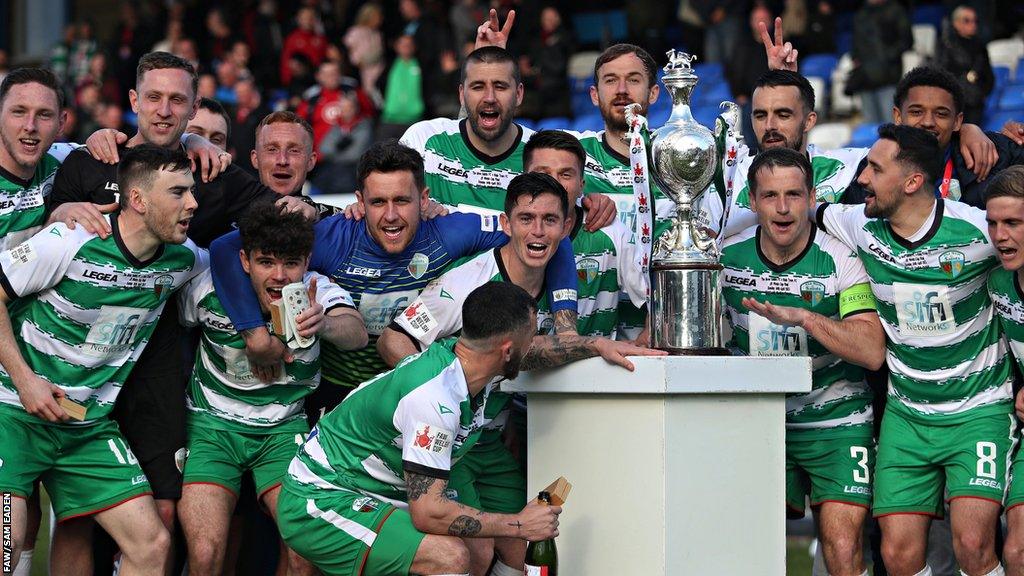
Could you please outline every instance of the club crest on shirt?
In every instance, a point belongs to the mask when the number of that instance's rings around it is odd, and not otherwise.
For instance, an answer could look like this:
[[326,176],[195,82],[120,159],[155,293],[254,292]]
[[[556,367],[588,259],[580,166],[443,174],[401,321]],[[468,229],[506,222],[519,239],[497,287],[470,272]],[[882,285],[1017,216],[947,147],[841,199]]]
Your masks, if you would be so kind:
[[809,281],[801,284],[800,289],[801,298],[811,306],[815,306],[819,304],[824,297],[825,287],[821,282],[813,281]]
[[576,263],[578,281],[589,284],[595,280],[598,274],[599,264],[594,258],[583,258]]
[[963,270],[965,262],[965,256],[962,252],[955,250],[950,250],[943,253],[939,256],[939,264],[942,271],[950,278],[956,278]]
[[154,279],[154,283],[153,287],[155,295],[159,299],[163,296],[165,291],[169,292],[173,284],[173,276],[166,274],[162,274]]
[[422,277],[427,271],[429,267],[429,257],[422,253],[416,253],[412,258],[407,268],[409,273],[413,278],[418,279]]

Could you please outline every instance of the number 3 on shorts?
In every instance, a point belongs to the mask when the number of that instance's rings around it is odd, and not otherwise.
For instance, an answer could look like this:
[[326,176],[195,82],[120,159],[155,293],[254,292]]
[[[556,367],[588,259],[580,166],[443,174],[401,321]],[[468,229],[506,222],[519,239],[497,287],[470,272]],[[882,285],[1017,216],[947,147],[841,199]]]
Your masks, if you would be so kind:
[[995,459],[997,455],[997,448],[996,443],[981,441],[976,443],[976,451],[978,458],[976,474],[978,477],[996,479],[996,464]]
[[867,484],[870,482],[869,475],[868,461],[869,453],[867,448],[862,446],[850,446],[850,453],[851,457],[858,460],[857,464],[859,468],[853,471],[853,480],[858,483]]

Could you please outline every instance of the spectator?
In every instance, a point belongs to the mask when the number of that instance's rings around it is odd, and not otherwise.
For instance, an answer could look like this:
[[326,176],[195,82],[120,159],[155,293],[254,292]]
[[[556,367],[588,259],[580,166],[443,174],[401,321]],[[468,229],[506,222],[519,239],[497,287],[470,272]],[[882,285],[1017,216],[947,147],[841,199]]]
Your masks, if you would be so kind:
[[773,16],[765,5],[756,5],[750,10],[749,21],[749,32],[736,39],[731,58],[726,63],[724,72],[736,103],[743,108],[743,130],[748,146],[755,150],[757,142],[750,119],[752,94],[758,80],[768,69],[767,59],[758,26],[763,21],[770,29],[773,25]]
[[855,67],[848,80],[847,92],[860,94],[863,121],[874,123],[886,122],[890,117],[896,85],[902,75],[902,53],[911,49],[913,43],[910,22],[906,11],[900,3],[893,0],[867,0],[854,16],[852,56]]
[[227,105],[232,106],[237,103],[235,88],[237,84],[242,77],[233,62],[226,60],[220,63],[216,69],[216,75],[218,87],[214,98]]
[[227,56],[226,60],[234,64],[238,72],[241,77],[252,77],[249,66],[251,56],[251,52],[248,44],[243,40],[235,40]]
[[296,16],[297,28],[289,34],[285,41],[281,59],[281,83],[286,86],[292,81],[292,72],[289,62],[292,55],[296,53],[304,55],[313,67],[317,67],[325,59],[328,42],[326,36],[322,33],[317,13],[314,9],[307,6],[300,8]]
[[[122,2],[120,6],[119,19],[114,35],[111,66],[111,71],[119,86],[135,86],[136,70],[139,58],[155,43],[152,38],[152,34],[141,26],[135,6],[132,2]],[[119,96],[117,101],[123,106],[128,104],[127,91],[123,91]]]
[[383,20],[383,13],[379,5],[371,2],[364,5],[358,11],[355,23],[345,34],[343,42],[348,51],[350,63],[358,69],[362,88],[372,94],[376,92],[376,86],[384,68],[384,54],[383,37],[380,30]]
[[296,110],[306,101],[305,94],[311,91],[316,85],[316,81],[313,69],[308,59],[303,54],[295,53],[290,56],[288,64],[292,75],[292,79],[290,83],[285,86],[288,92],[288,108]]
[[806,35],[802,38],[799,48],[802,54],[834,53],[836,49],[835,36],[836,38],[835,21],[832,4],[824,0],[816,2],[812,1],[815,9],[809,10]]
[[425,111],[422,89],[422,71],[415,57],[415,42],[412,36],[404,35],[396,40],[394,46],[396,57],[387,73],[384,91],[384,98],[379,135],[379,139],[400,138],[408,127],[422,118]]
[[124,127],[123,110],[118,103],[107,103],[99,107],[97,111],[96,122],[100,128],[107,128],[122,131]]
[[199,55],[195,41],[189,38],[182,38],[175,43],[173,54],[180,57],[189,62],[197,72],[204,70],[210,70],[202,65],[199,60]]
[[179,20],[173,19],[168,21],[164,38],[158,42],[153,46],[152,51],[157,52],[157,51],[173,53],[175,47],[175,43],[185,37],[183,23]]
[[528,95],[532,92],[541,117],[569,116],[571,112],[570,91],[568,80],[568,61],[574,50],[574,43],[571,32],[563,26],[561,16],[556,8],[549,6],[543,9],[540,14],[540,34],[529,45],[529,57],[520,60],[521,66],[531,85],[532,90],[526,90]]
[[110,73],[107,66],[107,57],[103,52],[98,52],[91,57],[86,74],[81,77],[75,89],[79,90],[86,85],[95,85],[99,90],[99,99],[106,102],[120,102],[122,96],[121,91],[116,79]]
[[349,94],[341,97],[337,104],[338,114],[337,121],[324,136],[318,149],[320,156],[318,167],[314,174],[313,183],[320,192],[326,194],[352,194],[356,188],[356,166],[360,157],[373,142],[373,132],[371,121],[360,113],[357,99]]
[[211,74],[201,74],[198,81],[197,95],[202,98],[216,99],[216,96],[218,87],[216,78]]
[[68,60],[68,79],[71,86],[77,85],[88,70],[93,55],[98,52],[98,44],[94,37],[92,24],[85,19],[76,23],[76,32]]
[[976,11],[969,6],[961,5],[953,11],[950,25],[945,31],[937,55],[936,64],[954,75],[964,91],[964,123],[981,124],[983,119],[985,100],[994,88],[994,77],[986,46],[977,39],[978,21]]
[[[251,79],[238,80],[235,86],[236,100],[237,102],[231,124],[232,128],[230,140],[232,157],[243,159],[249,158],[255,146],[255,130],[261,119],[271,112],[262,102],[262,97],[259,91]],[[240,167],[255,175],[257,170],[248,162],[238,162]]]
[[[417,58],[423,68],[427,70],[437,70],[442,52],[447,48],[441,37],[442,31],[438,25],[424,14],[419,0],[399,0],[399,10],[404,22],[403,34],[413,36],[417,52]],[[457,84],[434,84],[435,75],[429,74],[424,77],[424,92],[431,95],[441,90],[452,92]]]
[[206,33],[201,56],[204,62],[211,67],[227,58],[235,39],[233,32],[227,21],[224,11],[216,7],[209,10],[205,19]]
[[706,27],[704,50],[704,61],[709,62],[715,62],[728,63],[731,59],[733,48],[742,35],[742,15],[748,12],[748,3],[744,0],[692,0],[691,5],[698,13]]
[[337,123],[339,113],[338,102],[344,95],[355,95],[359,104],[359,114],[364,117],[370,117],[374,110],[372,102],[354,79],[342,76],[339,65],[332,61],[327,61],[320,65],[316,78],[318,84],[304,94],[304,102],[298,107],[297,114],[312,125],[314,133],[314,149],[319,149],[322,140],[331,127]]
[[283,36],[280,24],[277,19],[277,4],[275,0],[260,0],[256,10],[247,12],[243,24],[243,29],[252,51],[250,68],[259,86],[268,87],[280,85],[279,73],[283,43]]
[[196,134],[205,138],[222,149],[227,150],[231,131],[230,117],[224,108],[218,101],[208,98],[199,98],[199,107],[194,118],[187,124],[186,133]]
[[75,101],[78,120],[78,129],[76,134],[68,134],[71,141],[81,141],[100,128],[98,121],[100,110],[104,105],[100,98],[100,89],[96,84],[86,83],[77,90]]
[[71,83],[69,79],[68,71],[70,55],[77,33],[76,27],[72,24],[67,24],[64,29],[61,41],[55,44],[51,50],[49,61],[49,67],[54,74],[61,83],[66,85]]
[[449,23],[456,46],[469,42],[475,42],[477,28],[487,17],[487,9],[477,0],[455,0],[449,12]]

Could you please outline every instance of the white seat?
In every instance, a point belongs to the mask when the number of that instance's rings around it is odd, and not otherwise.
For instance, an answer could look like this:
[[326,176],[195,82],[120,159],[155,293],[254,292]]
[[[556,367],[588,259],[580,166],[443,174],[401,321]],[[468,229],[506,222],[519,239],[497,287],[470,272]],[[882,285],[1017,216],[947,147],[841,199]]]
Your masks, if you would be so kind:
[[832,73],[832,83],[830,109],[833,114],[840,115],[850,115],[859,109],[859,98],[848,96],[843,93],[846,83],[847,76],[853,67],[852,58],[848,52],[841,57]]
[[592,78],[594,73],[594,65],[601,52],[593,51],[584,51],[572,55],[569,60],[568,67],[568,76],[573,79],[583,79]]
[[815,97],[814,108],[819,119],[823,119],[827,117],[828,113],[826,87],[826,79],[810,75],[807,79],[814,91]]
[[1024,56],[1024,40],[1017,38],[1009,38],[1007,39],[994,40],[988,43],[987,48],[990,61],[992,66],[1005,66],[1011,69],[1011,77],[1016,71],[1016,67],[1020,58]]
[[817,124],[808,134],[808,142],[825,149],[832,149],[845,147],[849,142],[852,134],[852,130],[848,124],[839,122]]
[[925,57],[932,57],[935,53],[937,38],[937,30],[932,24],[916,24],[912,26],[913,44],[913,50],[917,53]]
[[916,51],[907,51],[902,54],[902,71],[904,75],[911,70],[923,64],[926,56]]

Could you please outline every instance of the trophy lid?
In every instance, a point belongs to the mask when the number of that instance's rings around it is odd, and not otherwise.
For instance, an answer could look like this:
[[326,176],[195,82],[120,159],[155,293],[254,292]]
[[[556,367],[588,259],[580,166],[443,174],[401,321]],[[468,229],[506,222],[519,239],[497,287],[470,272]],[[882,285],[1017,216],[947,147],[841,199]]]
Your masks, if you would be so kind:
[[665,73],[663,77],[663,81],[666,85],[682,83],[696,83],[698,76],[693,72],[692,64],[696,60],[696,56],[680,51],[671,48],[666,54],[668,58],[668,62],[663,69]]

